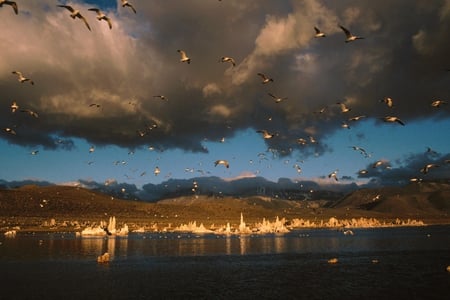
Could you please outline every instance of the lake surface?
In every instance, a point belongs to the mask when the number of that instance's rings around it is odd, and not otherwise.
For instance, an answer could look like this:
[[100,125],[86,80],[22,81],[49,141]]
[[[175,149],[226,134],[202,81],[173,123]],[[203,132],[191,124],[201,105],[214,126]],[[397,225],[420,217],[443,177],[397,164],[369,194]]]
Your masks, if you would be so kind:
[[[15,238],[0,237],[0,299],[341,299],[448,299],[450,292],[450,273],[445,270],[450,264],[450,226],[428,226],[367,229],[353,229],[354,235],[344,235],[341,231],[320,229],[295,231],[282,235],[234,235],[230,236],[169,233],[130,233],[128,237],[77,237],[72,233],[18,233]],[[96,258],[105,252],[110,253],[111,259],[108,264],[98,264]],[[333,264],[328,263],[329,258],[337,258],[339,263]]]

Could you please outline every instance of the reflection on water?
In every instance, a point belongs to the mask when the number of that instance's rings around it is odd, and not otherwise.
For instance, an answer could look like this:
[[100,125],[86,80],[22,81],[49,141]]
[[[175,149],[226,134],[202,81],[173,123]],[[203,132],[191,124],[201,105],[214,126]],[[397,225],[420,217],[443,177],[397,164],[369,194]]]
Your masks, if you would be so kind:
[[[355,235],[349,236],[335,230],[301,230],[282,235],[205,235],[166,233],[132,233],[125,237],[77,237],[73,234],[61,233],[18,233],[15,238],[6,239],[0,234],[0,278],[1,286],[0,299],[219,299],[445,299],[449,296],[450,278],[446,268],[450,263],[450,225],[418,228],[354,229]],[[108,264],[98,264],[95,259],[105,252],[110,253],[111,259]],[[330,257],[339,257],[338,264],[331,265],[326,262]]]
[[365,251],[399,251],[411,249],[425,250],[430,249],[450,249],[450,238],[446,230],[448,226],[434,227],[430,235],[430,227],[367,229],[354,230],[356,235],[345,235],[341,232],[336,230],[311,230],[293,231],[287,234],[245,235],[232,235],[161,233],[131,233],[126,237],[78,237],[70,233],[18,233],[16,238],[6,239],[2,236],[0,240],[0,259],[14,258],[19,259],[72,259],[76,258],[87,259],[95,258],[106,252],[110,253],[111,260],[120,259],[160,256],[191,256],[214,255],[240,255],[263,254],[298,253],[360,252]]

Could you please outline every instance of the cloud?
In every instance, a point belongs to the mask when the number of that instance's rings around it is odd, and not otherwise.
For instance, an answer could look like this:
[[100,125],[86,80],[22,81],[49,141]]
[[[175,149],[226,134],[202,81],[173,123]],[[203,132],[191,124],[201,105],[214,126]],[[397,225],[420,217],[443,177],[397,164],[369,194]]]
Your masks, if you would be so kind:
[[[57,7],[53,0],[21,2],[19,16],[2,9],[2,27],[14,29],[4,31],[0,39],[3,48],[0,66],[0,87],[2,91],[0,126],[15,128],[17,135],[2,135],[8,142],[21,145],[71,149],[71,139],[82,138],[93,144],[110,144],[131,148],[153,144],[165,149],[174,148],[197,152],[205,152],[202,142],[206,136],[210,140],[219,140],[245,128],[264,129],[279,133],[277,137],[266,142],[282,156],[296,150],[309,155],[331,151],[329,145],[321,144],[315,148],[299,146],[296,139],[313,134],[319,140],[339,130],[343,118],[333,105],[338,101],[344,101],[352,106],[352,112],[377,119],[388,112],[378,101],[386,96],[394,97],[396,113],[409,121],[436,117],[435,112],[427,109],[433,97],[448,98],[448,86],[442,66],[450,66],[448,35],[449,1],[437,1],[422,7],[420,2],[403,0],[395,3],[362,3],[358,1],[331,3],[316,0],[294,1],[262,1],[255,3],[229,0],[220,2],[192,0],[182,7],[172,2],[149,3],[142,1],[137,5],[138,13],[134,14],[118,5],[105,9],[113,21],[113,30],[95,19],[95,14],[87,10],[93,5],[77,1],[69,2],[85,15],[92,28],[91,33],[80,20],[71,19],[67,10]],[[11,113],[9,106],[12,100],[39,113],[39,119],[32,119],[22,113]],[[366,39],[352,43],[344,43],[344,34],[337,24],[342,24]],[[35,81],[35,85],[22,84],[10,73],[18,69]],[[176,49],[184,49],[192,59],[191,64],[181,63]],[[277,105],[266,95],[269,91],[289,98]],[[274,82],[267,85],[261,84],[258,71],[274,77]],[[235,57],[236,68],[218,61],[223,56]],[[314,39],[314,26],[320,27],[328,36],[322,39]],[[329,108],[323,116],[312,113],[323,107]],[[152,96],[166,95],[170,101],[164,102]],[[440,117],[449,118],[448,110],[441,110]]]

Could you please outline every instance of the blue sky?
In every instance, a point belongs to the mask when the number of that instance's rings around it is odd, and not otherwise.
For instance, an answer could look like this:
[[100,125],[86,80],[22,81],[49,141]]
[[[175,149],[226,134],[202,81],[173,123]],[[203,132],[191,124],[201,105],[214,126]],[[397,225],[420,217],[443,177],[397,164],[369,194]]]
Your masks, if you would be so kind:
[[[326,176],[337,169],[340,182],[365,182],[376,179],[386,183],[406,181],[414,177],[429,179],[450,177],[450,143],[447,137],[450,127],[450,104],[430,107],[434,100],[450,101],[450,66],[448,32],[450,17],[450,1],[435,1],[423,12],[420,1],[399,1],[394,5],[361,1],[232,1],[206,1],[184,0],[182,9],[178,4],[182,1],[130,1],[137,10],[137,14],[113,1],[46,1],[20,3],[18,16],[7,6],[0,8],[0,25],[11,29],[0,38],[5,50],[0,66],[1,108],[0,113],[2,166],[0,178],[7,181],[38,180],[60,183],[74,183],[80,180],[102,182],[113,180],[141,186],[147,183],[160,183],[170,178],[189,178],[199,176],[217,176],[228,179],[250,176],[261,176],[274,181],[281,177],[302,180],[334,182]],[[55,6],[63,3],[78,8],[92,28],[90,32],[79,19],[71,20],[68,10]],[[100,7],[111,18],[113,26],[111,30],[87,8]],[[347,43],[338,24],[344,25],[365,39]],[[34,85],[18,82],[13,70],[19,70],[34,81]],[[389,163],[389,168],[371,170],[369,166],[379,159]],[[384,116],[398,116],[406,125],[382,122]],[[181,62],[177,49],[183,49],[191,59],[191,64]],[[271,140],[264,140],[257,131],[264,129],[276,134]],[[430,163],[440,165],[426,174],[420,172],[421,166]],[[328,34],[325,38],[314,38],[314,25]],[[274,82],[262,84],[258,72],[274,78]],[[220,62],[223,56],[234,57],[237,66]],[[394,107],[390,108],[380,101],[386,96],[394,99]],[[336,102],[345,103],[352,111],[342,114]],[[213,164],[218,159],[228,159],[231,168]],[[350,146],[363,147],[371,156],[365,157]],[[268,93],[288,98],[276,104]],[[24,109],[38,112],[39,119],[28,115]],[[14,100],[21,108],[13,113],[10,107]],[[348,121],[352,116],[366,116],[361,121]],[[360,169],[369,169],[369,175],[357,176]],[[350,123],[350,130],[340,127],[343,121]],[[16,135],[9,134],[5,128],[14,128]],[[169,101],[160,100],[155,95],[165,95]],[[307,145],[298,143],[300,138],[308,140]],[[313,145],[309,140],[310,135],[318,141]],[[326,106],[324,114],[314,113]],[[154,176],[156,166],[162,171]],[[92,144],[96,151],[88,152]],[[434,151],[426,153],[428,146]]]

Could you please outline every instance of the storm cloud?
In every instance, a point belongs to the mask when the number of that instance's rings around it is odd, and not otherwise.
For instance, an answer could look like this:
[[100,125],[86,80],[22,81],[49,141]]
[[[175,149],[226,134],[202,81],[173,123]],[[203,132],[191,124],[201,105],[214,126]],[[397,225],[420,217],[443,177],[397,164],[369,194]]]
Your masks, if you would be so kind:
[[[95,145],[117,145],[128,149],[151,145],[165,149],[175,148],[195,152],[208,152],[201,142],[205,140],[216,141],[245,129],[265,129],[278,135],[267,141],[268,146],[284,154],[297,150],[316,155],[330,150],[327,145],[317,144],[314,151],[299,144],[297,139],[313,136],[319,140],[341,129],[341,123],[351,116],[364,115],[381,123],[380,118],[387,115],[396,115],[408,123],[427,118],[449,118],[449,105],[436,108],[429,105],[434,99],[448,100],[450,76],[450,1],[320,1],[314,0],[292,1],[220,1],[184,0],[181,6],[178,1],[134,1],[136,14],[120,5],[103,8],[112,21],[112,29],[95,19],[95,13],[87,10],[95,5],[74,1],[64,2],[80,10],[92,28],[91,33],[79,19],[71,19],[68,11],[57,6],[61,1],[20,1],[18,16],[6,7],[0,8],[3,31],[1,35],[0,86],[1,92],[0,127],[14,129],[15,135],[2,132],[1,138],[17,145],[72,149],[74,138],[82,138]],[[36,111],[40,118],[34,118],[19,111],[12,113],[9,106],[15,100],[21,108]],[[347,43],[339,24],[365,39]],[[36,84],[19,83],[13,70],[20,70]],[[335,102],[343,102],[352,109],[350,115],[343,116]],[[191,59],[191,64],[181,63],[177,49],[183,49]],[[259,71],[275,80],[267,84],[260,83]],[[326,38],[314,38],[314,25],[326,33]],[[222,56],[234,57],[237,66],[220,62]],[[395,107],[389,108],[379,101],[391,96]],[[268,93],[288,98],[276,104]],[[154,95],[165,95],[168,101],[161,100]],[[323,114],[314,113],[325,107]]]

